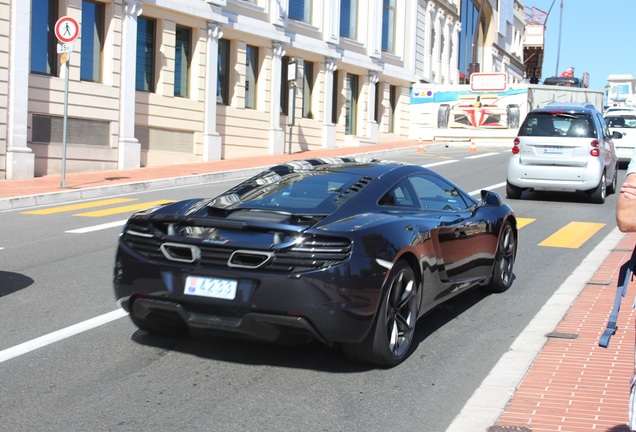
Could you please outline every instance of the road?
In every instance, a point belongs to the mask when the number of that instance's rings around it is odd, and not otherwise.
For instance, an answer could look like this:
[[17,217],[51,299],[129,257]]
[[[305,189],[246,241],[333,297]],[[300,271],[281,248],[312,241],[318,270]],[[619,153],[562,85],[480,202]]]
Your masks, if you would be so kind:
[[[298,347],[281,347],[198,335],[184,340],[149,336],[139,330],[116,308],[111,283],[115,248],[121,222],[138,206],[182,198],[213,195],[232,184],[227,182],[110,197],[119,200],[69,204],[0,213],[4,229],[0,241],[0,329],[0,380],[3,390],[0,395],[0,431],[127,431],[132,430],[235,431],[380,431],[393,430],[444,431],[500,357],[559,286],[602,239],[614,229],[615,194],[604,205],[588,204],[583,197],[566,194],[527,194],[523,200],[509,200],[522,224],[514,285],[504,294],[489,295],[473,290],[432,311],[418,322],[413,354],[401,365],[385,371],[350,362],[340,353],[316,343]],[[490,187],[503,195],[508,148],[481,148],[474,154],[463,148],[444,148],[390,157],[431,167],[473,194]]]

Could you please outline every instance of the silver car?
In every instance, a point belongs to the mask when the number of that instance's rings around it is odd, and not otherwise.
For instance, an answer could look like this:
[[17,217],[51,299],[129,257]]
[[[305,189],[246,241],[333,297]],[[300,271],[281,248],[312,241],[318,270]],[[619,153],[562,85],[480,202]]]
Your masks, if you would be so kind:
[[636,146],[636,111],[631,113],[625,112],[606,114],[604,117],[610,132],[620,132],[623,138],[615,143],[615,149],[619,162],[630,162],[634,149]]
[[604,203],[607,194],[615,192],[617,187],[618,161],[612,138],[622,138],[619,132],[611,133],[607,127],[602,115],[591,103],[551,103],[544,107],[536,109],[528,113],[515,138],[507,173],[507,198],[520,199],[524,190],[583,192],[595,203]]

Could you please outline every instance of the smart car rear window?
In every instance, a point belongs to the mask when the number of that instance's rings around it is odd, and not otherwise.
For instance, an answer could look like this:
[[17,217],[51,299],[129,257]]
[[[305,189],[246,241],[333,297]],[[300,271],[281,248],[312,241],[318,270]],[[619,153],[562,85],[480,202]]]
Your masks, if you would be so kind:
[[519,132],[519,136],[531,136],[544,137],[553,136],[576,137],[588,137],[592,138],[596,136],[593,120],[588,114],[575,114],[564,112],[547,112],[529,113],[521,127]]

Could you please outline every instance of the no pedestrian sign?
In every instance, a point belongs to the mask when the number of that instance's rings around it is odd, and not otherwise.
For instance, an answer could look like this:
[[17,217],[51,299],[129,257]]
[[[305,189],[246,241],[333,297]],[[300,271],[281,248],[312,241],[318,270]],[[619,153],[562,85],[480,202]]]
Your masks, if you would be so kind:
[[64,16],[57,21],[55,25],[55,34],[58,40],[64,44],[68,44],[74,41],[78,38],[80,31],[80,27],[78,21],[73,18],[69,16]]

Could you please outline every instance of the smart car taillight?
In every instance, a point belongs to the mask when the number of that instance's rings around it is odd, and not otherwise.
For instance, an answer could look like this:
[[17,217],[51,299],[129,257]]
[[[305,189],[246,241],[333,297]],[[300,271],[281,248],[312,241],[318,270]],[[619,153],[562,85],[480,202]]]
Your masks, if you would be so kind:
[[592,148],[591,147],[590,154],[591,156],[596,157],[600,156],[599,143],[597,140],[593,140],[590,144]]
[[520,141],[518,137],[516,137],[513,142],[512,154],[518,154],[520,151],[519,147]]

